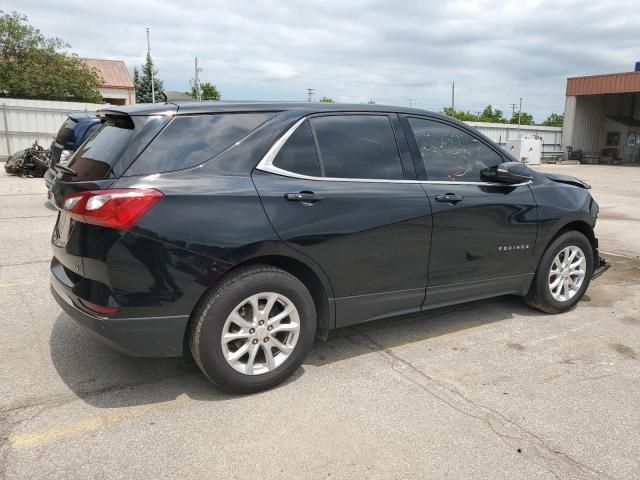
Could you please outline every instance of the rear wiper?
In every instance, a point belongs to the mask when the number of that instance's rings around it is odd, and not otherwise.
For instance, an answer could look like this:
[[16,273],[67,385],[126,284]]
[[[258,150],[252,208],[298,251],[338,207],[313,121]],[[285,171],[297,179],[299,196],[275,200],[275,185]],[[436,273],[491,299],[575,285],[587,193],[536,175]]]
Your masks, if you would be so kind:
[[71,168],[63,164],[59,163],[53,167],[56,171],[73,177],[78,176],[77,172]]

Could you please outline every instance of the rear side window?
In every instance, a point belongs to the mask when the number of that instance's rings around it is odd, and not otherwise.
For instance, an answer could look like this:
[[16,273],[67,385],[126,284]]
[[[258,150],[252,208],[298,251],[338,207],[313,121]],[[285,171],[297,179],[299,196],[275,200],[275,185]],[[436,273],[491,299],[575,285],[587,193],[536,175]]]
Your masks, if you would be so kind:
[[188,168],[202,163],[217,155],[244,137],[253,130],[273,116],[273,111],[264,113],[236,113],[186,116],[176,116],[147,148],[126,173],[127,176],[140,175],[178,170]]
[[398,149],[390,120],[386,115],[345,115],[337,116],[316,117],[310,121],[315,133],[320,157],[326,177],[343,178],[388,179],[403,179],[403,172]]
[[321,176],[321,172],[311,130],[308,122],[305,122],[299,126],[287,141],[274,160],[273,165],[287,171],[304,175],[317,177]]

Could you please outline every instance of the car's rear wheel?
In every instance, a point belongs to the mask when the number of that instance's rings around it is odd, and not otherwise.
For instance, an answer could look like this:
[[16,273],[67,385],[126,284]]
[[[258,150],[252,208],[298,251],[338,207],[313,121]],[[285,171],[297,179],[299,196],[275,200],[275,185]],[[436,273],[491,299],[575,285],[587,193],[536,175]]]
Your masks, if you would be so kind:
[[571,309],[581,299],[589,285],[594,266],[593,250],[589,241],[583,234],[577,231],[567,231],[558,236],[549,246],[543,255],[530,289],[525,299],[528,304],[547,313],[558,313]]
[[316,310],[311,296],[306,288],[297,278],[282,270],[268,266],[254,266],[241,269],[224,279],[204,300],[194,316],[191,334],[191,350],[195,361],[210,380],[222,389],[235,393],[251,393],[270,388],[282,382],[298,368],[313,344],[316,325]]

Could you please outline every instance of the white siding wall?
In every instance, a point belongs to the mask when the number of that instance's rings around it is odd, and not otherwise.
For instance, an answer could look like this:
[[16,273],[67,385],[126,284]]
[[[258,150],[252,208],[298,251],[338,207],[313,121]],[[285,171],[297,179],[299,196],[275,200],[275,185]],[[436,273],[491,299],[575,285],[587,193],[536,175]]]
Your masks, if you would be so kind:
[[69,113],[76,112],[95,111],[105,105],[99,104],[35,100],[0,98],[0,160],[6,160],[12,153],[31,146],[36,139],[40,145],[48,148],[54,136]]
[[560,153],[562,150],[562,127],[553,127],[529,125],[525,126],[521,126],[518,133],[518,125],[495,123],[471,122],[464,122],[475,128],[483,134],[491,139],[505,149],[507,140],[522,138],[533,138],[535,135],[541,137],[543,141],[543,156],[550,156],[554,152]]

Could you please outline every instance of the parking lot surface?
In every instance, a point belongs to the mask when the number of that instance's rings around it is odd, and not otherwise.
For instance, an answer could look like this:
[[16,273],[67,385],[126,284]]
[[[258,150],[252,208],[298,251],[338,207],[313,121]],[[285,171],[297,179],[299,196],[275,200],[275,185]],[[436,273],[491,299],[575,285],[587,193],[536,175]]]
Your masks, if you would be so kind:
[[124,356],[102,345],[63,313],[51,297],[48,286],[49,238],[57,213],[47,206],[43,180],[0,176],[0,479],[120,478],[125,479],[206,478],[317,479],[411,479],[424,478],[551,479],[640,478],[640,168],[603,166],[553,166],[535,168],[578,176],[590,183],[601,208],[597,229],[601,250],[613,268],[594,282],[576,309],[561,315],[545,315],[524,305],[519,298],[503,297],[414,316],[376,322],[334,332],[327,342],[317,342],[304,366],[283,386],[251,396],[231,396],[213,388],[195,366],[177,359],[138,359]]

